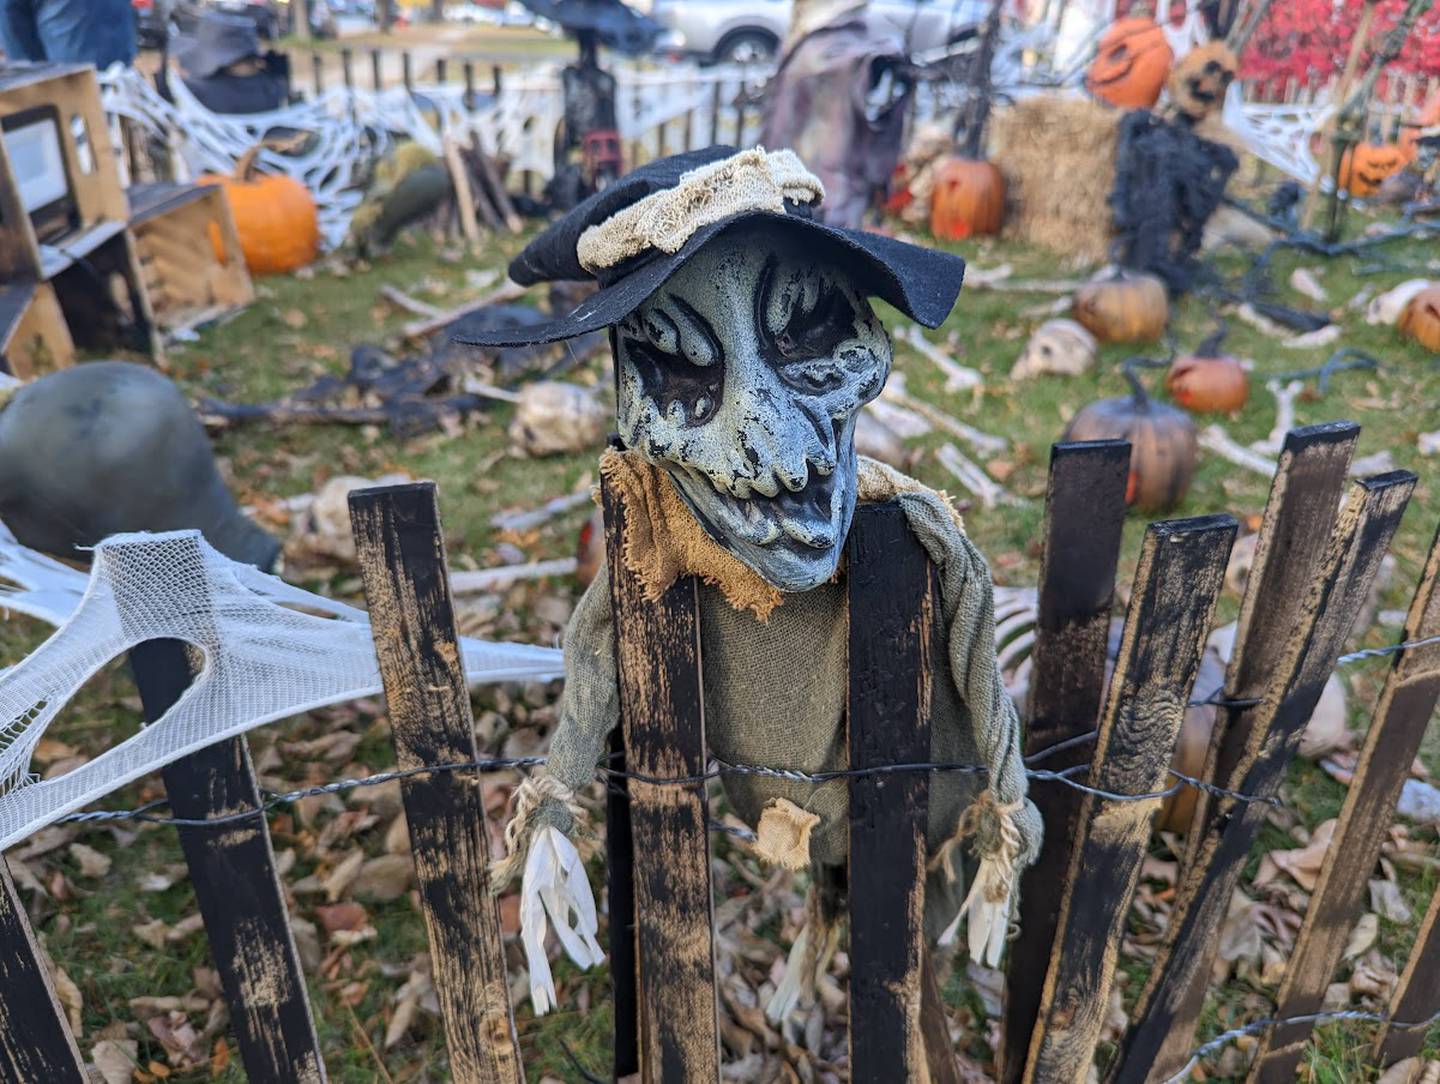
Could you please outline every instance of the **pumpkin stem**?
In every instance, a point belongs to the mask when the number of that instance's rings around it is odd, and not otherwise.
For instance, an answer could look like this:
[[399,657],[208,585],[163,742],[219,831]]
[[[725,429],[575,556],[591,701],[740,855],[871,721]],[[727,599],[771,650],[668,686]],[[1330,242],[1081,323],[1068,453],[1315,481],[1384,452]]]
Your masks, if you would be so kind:
[[255,164],[259,154],[263,148],[263,144],[257,143],[246,150],[237,160],[232,175],[235,180],[241,182],[247,182],[251,180],[255,172]]
[[1149,394],[1135,370],[1139,368],[1158,368],[1166,366],[1170,362],[1137,356],[1126,358],[1121,367],[1122,374],[1131,388],[1133,402],[1136,409],[1142,411],[1148,409],[1150,401]]

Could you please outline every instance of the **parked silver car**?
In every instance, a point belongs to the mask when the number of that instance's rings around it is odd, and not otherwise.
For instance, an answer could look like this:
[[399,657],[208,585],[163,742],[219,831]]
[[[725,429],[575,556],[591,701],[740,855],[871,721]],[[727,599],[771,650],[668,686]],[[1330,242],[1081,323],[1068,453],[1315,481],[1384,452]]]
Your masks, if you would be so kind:
[[[648,0],[630,0],[631,6],[647,12],[669,31],[664,47],[710,62],[760,63],[775,57],[791,20],[792,0]],[[882,16],[906,32],[913,52],[939,48],[982,23],[990,7],[990,0],[871,0],[869,11]]]

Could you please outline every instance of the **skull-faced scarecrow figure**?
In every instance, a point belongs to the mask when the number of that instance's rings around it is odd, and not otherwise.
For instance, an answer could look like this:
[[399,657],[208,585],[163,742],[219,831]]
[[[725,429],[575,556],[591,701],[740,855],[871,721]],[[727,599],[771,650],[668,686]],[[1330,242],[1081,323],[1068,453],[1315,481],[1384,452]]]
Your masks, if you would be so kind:
[[[551,226],[514,260],[510,274],[520,283],[593,277],[600,287],[566,318],[535,328],[456,337],[482,346],[551,341],[609,327],[617,374],[618,429],[626,450],[606,452],[600,471],[626,505],[624,562],[654,598],[687,573],[699,578],[707,744],[721,761],[825,772],[845,766],[847,595],[836,573],[857,501],[897,501],[939,571],[950,666],[934,672],[933,760],[982,764],[986,774],[942,773],[931,782],[925,922],[929,938],[947,945],[967,915],[971,955],[996,963],[1007,931],[1018,872],[1039,850],[1040,817],[1026,798],[1016,716],[996,673],[990,573],[945,497],[854,451],[856,412],[881,391],[892,364],[891,342],[867,299],[877,296],[928,327],[942,323],[957,297],[965,265],[957,258],[876,235],[822,225],[812,217],[824,189],[793,152],[716,148],[656,161],[626,176]],[[523,869],[522,922],[537,1012],[555,1000],[542,946],[547,911],[576,963],[599,962],[594,903],[571,838],[581,829],[572,794],[592,779],[620,715],[609,585],[603,571],[581,598],[567,633],[566,684],[546,771],[521,785],[507,833],[511,851],[496,883]],[[800,843],[783,858],[815,869],[810,925],[792,950],[790,974],[770,1009],[783,1015],[833,946],[848,836],[844,782],[818,784],[747,774],[726,776],[724,787],[734,810],[766,838],[766,820]]]

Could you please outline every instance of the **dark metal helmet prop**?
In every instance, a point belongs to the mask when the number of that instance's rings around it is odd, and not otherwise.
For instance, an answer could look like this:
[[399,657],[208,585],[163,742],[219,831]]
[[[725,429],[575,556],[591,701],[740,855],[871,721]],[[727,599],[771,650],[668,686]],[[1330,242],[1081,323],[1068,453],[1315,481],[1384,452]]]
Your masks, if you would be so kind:
[[242,514],[216,468],[210,442],[185,397],[168,378],[145,366],[115,361],[83,363],[44,376],[18,390],[0,410],[0,517],[22,544],[63,558],[88,559],[84,549],[117,532],[197,529],[224,555],[268,570],[279,556],[279,543]]

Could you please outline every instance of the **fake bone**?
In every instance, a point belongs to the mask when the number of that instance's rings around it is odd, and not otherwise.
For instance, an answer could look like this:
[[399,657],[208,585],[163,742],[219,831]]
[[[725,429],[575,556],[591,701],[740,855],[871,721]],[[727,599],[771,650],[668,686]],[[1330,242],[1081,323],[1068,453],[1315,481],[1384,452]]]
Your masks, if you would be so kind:
[[1421,278],[1408,280],[1377,296],[1367,306],[1365,319],[1368,325],[1395,325],[1407,304],[1418,294],[1434,284],[1432,280]]
[[1321,304],[1328,304],[1328,298],[1314,271],[1306,268],[1296,268],[1289,277],[1289,285],[1298,292],[1310,299]]
[[904,374],[893,372],[881,394],[881,398],[918,415],[936,427],[964,441],[977,451],[986,454],[994,454],[1004,450],[1008,445],[1006,438],[984,432],[939,410],[928,403],[910,396],[905,389]]
[[[1238,443],[1219,424],[1211,424],[1201,431],[1198,441],[1199,446],[1211,451],[1232,463],[1268,478],[1273,476],[1277,468],[1276,462]],[[1394,469],[1393,455],[1387,450],[1352,461],[1349,472],[1352,477],[1364,477]]]
[[946,353],[925,337],[918,327],[912,324],[906,326],[897,336],[901,341],[910,345],[939,369],[945,375],[945,391],[955,393],[978,388],[983,384],[983,378],[977,370],[957,364]]
[[[37,614],[85,581],[83,597],[54,635],[22,661],[0,674],[0,724],[12,738],[0,755],[0,850],[10,846],[60,817],[187,754],[272,721],[383,691],[368,615],[362,610],[303,590],[217,553],[196,530],[157,534],[115,535],[96,545],[90,576],[40,558],[6,536],[0,539],[0,567],[17,586],[6,595]],[[32,751],[66,703],[96,671],[137,644],[154,639],[179,639],[203,651],[207,662],[184,696],[157,720],[95,758],[54,779],[32,781],[28,772]],[[562,652],[551,648],[461,638],[459,646],[467,679],[473,683],[546,680],[562,675]]]
[[984,508],[991,509],[1001,504],[1010,505],[1022,505],[1027,503],[1024,499],[1010,493],[988,476],[981,467],[962,453],[950,442],[937,449],[936,457],[943,466],[954,475],[961,485],[979,500]]
[[1276,398],[1276,420],[1270,432],[1266,438],[1252,442],[1249,447],[1253,451],[1264,455],[1277,456],[1282,449],[1284,440],[1289,430],[1293,428],[1295,423],[1295,401],[1304,389],[1303,381],[1294,380],[1282,386],[1277,380],[1271,380],[1266,382],[1266,389]]

